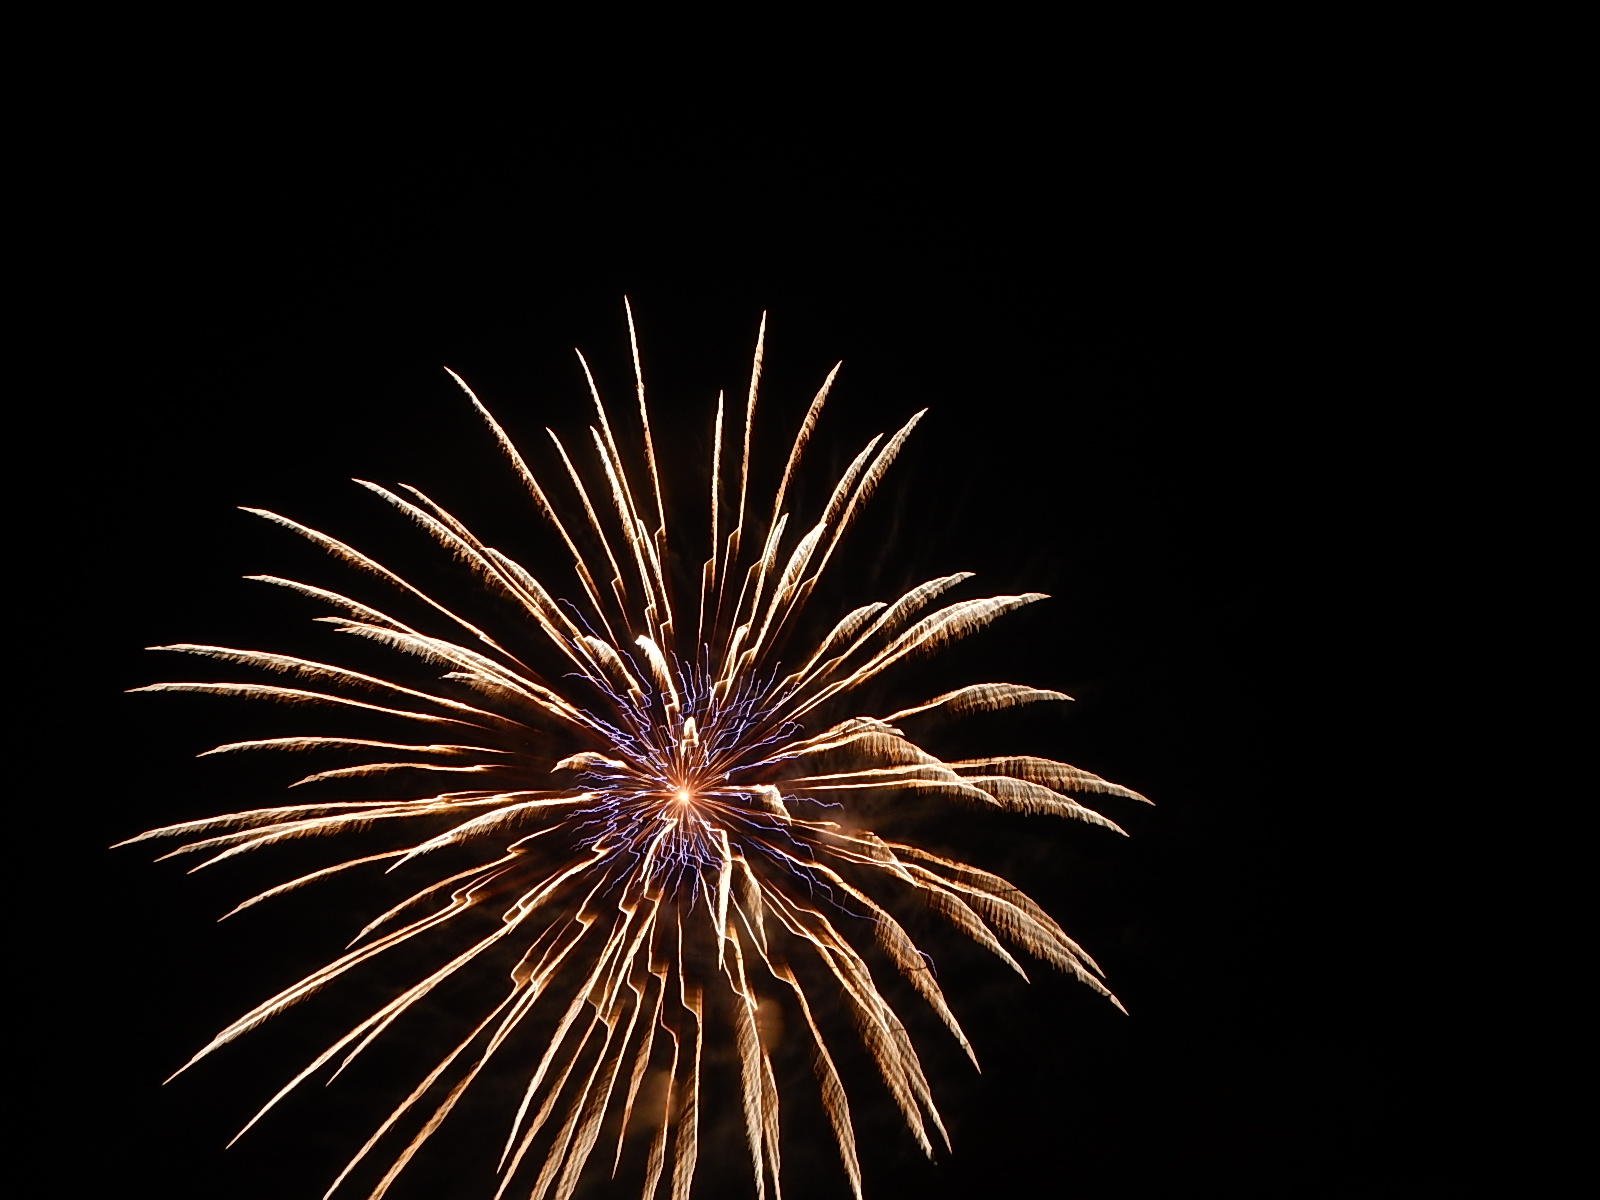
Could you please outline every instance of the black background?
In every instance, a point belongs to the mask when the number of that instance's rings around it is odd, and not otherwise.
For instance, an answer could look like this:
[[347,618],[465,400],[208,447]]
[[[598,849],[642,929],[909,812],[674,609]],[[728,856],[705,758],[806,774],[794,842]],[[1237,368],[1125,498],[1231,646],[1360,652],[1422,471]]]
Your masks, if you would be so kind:
[[[855,1096],[870,1196],[1371,1194],[1385,1183],[1377,1158],[1402,1080],[1372,1035],[1378,1002],[1363,944],[1383,877],[1369,840],[1352,835],[1344,753],[1371,729],[1351,712],[1352,688],[1374,670],[1365,604],[1347,582],[1387,466],[1361,439],[1387,401],[1373,364],[1389,334],[1368,273],[1373,211],[1363,180],[1331,170],[1345,147],[1320,119],[1062,114],[1041,92],[1003,123],[948,110],[875,123],[652,115],[590,125],[540,106],[488,120],[390,99],[317,116],[241,106],[218,116],[191,95],[102,115],[65,210],[52,301],[63,329],[51,506],[67,587],[45,603],[71,633],[53,663],[75,680],[50,793],[77,815],[52,838],[37,893],[50,908],[48,1017],[63,1020],[46,1100],[91,1134],[85,1169],[129,1190],[172,1196],[316,1196],[382,1110],[365,1084],[296,1102],[226,1153],[221,1144],[326,1036],[337,1016],[291,1014],[163,1088],[159,1082],[238,1013],[319,963],[361,923],[358,890],[214,924],[257,876],[199,875],[108,844],[160,823],[276,801],[279,775],[189,756],[259,728],[253,708],[121,691],[184,671],[139,647],[177,641],[307,649],[304,605],[237,577],[265,571],[339,586],[338,572],[235,505],[267,506],[408,564],[430,553],[347,479],[416,483],[529,564],[553,559],[444,365],[460,371],[525,446],[548,424],[574,439],[590,419],[573,346],[587,354],[617,412],[631,403],[621,296],[633,301],[654,413],[697,469],[717,388],[741,395],[760,312],[771,313],[758,440],[785,438],[829,366],[845,364],[814,446],[819,468],[929,407],[834,579],[839,611],[932,575],[968,568],[986,591],[1052,594],[925,667],[930,684],[1012,678],[1079,697],[1049,717],[987,718],[986,746],[1055,755],[1140,789],[1157,807],[1107,806],[1133,837],[1017,817],[1012,836],[976,835],[985,865],[1013,876],[1098,957],[1129,1018],[1040,966],[1031,986],[955,949],[944,979],[985,1066],[981,1077],[939,1047],[928,1059],[956,1149],[928,1166],[870,1091]],[[396,1197],[458,1194],[437,1172]],[[795,1161],[832,1158],[821,1143],[786,1148]]]

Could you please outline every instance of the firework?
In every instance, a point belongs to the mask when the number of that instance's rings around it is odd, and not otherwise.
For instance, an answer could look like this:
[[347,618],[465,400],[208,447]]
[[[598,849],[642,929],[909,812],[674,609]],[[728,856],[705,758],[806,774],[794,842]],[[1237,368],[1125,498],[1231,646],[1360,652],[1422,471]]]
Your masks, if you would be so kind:
[[334,1063],[340,1071],[408,1011],[472,964],[505,966],[479,1020],[393,1109],[330,1186],[329,1196],[384,1144],[389,1165],[369,1194],[381,1197],[486,1068],[516,1071],[518,1099],[507,1125],[497,1195],[568,1198],[597,1150],[615,1175],[630,1136],[643,1143],[641,1196],[687,1198],[695,1174],[709,1044],[733,1060],[756,1194],[780,1193],[779,1096],[763,1020],[777,1007],[808,1048],[850,1190],[862,1196],[855,1134],[835,1051],[853,1033],[925,1154],[948,1138],[908,1032],[875,981],[867,956],[898,971],[977,1063],[929,963],[891,910],[911,897],[1019,972],[1016,948],[1072,974],[1116,1005],[1094,962],[1040,907],[1001,877],[861,828],[862,800],[920,807],[942,800],[1118,827],[1073,795],[1142,796],[1067,764],[1028,755],[945,761],[916,744],[916,723],[937,710],[955,714],[1069,697],[1013,683],[971,684],[885,716],[849,714],[853,691],[902,661],[971,632],[1040,594],[935,602],[970,576],[956,572],[847,613],[817,642],[800,642],[800,618],[845,534],[923,414],[868,444],[837,479],[819,516],[803,529],[784,508],[838,367],[826,378],[799,427],[769,506],[750,497],[752,429],[761,373],[764,317],[737,440],[718,396],[709,489],[709,552],[692,586],[674,585],[671,563],[690,555],[670,534],[630,310],[641,454],[626,458],[586,365],[596,417],[588,474],[552,433],[576,506],[560,507],[483,404],[460,382],[542,515],[570,551],[578,598],[567,602],[417,489],[364,485],[426,531],[513,614],[515,629],[485,630],[355,548],[273,513],[251,508],[403,595],[427,620],[414,625],[337,592],[271,576],[253,577],[320,601],[333,628],[445,670],[421,688],[290,655],[189,644],[157,648],[297,677],[289,682],[164,682],[135,691],[198,692],[331,707],[413,731],[396,739],[310,735],[230,743],[207,753],[341,751],[362,761],[308,775],[301,783],[362,778],[401,795],[255,809],[153,830],[133,839],[188,838],[172,855],[203,854],[207,866],[285,841],[362,832],[389,836],[388,849],[338,862],[249,898],[239,908],[360,868],[428,875],[426,884],[362,929],[346,953],[228,1025],[185,1068],[349,972],[402,946],[440,939],[449,957],[332,1043],[270,1099],[245,1130],[301,1083]]

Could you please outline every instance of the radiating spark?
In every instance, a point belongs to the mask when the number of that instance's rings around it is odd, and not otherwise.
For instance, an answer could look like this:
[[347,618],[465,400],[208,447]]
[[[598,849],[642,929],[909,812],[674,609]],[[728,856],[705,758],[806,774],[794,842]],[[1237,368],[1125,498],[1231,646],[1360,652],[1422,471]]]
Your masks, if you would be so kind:
[[[536,1011],[555,1026],[523,1083],[502,1149],[499,1192],[566,1200],[607,1131],[614,1175],[630,1132],[648,1136],[640,1195],[686,1198],[695,1176],[707,1039],[733,1046],[756,1193],[780,1195],[779,1099],[759,1009],[785,1005],[807,1041],[850,1191],[862,1189],[852,1116],[817,995],[831,991],[923,1152],[948,1139],[917,1054],[856,943],[864,931],[977,1062],[925,956],[877,895],[906,890],[1026,978],[1008,944],[1067,971],[1118,1006],[1093,960],[1034,902],[1000,876],[869,832],[848,816],[862,796],[899,793],[908,806],[941,799],[1119,827],[1069,793],[1145,798],[1077,767],[1031,755],[942,761],[908,732],[926,713],[976,711],[1069,697],[1008,682],[967,686],[886,716],[840,715],[853,690],[892,667],[1043,597],[1035,593],[931,604],[970,575],[948,575],[847,614],[813,647],[799,645],[797,625],[843,535],[923,414],[855,457],[810,526],[781,510],[838,368],[828,374],[795,438],[770,510],[750,497],[752,432],[766,331],[763,315],[745,407],[736,503],[726,493],[722,397],[713,429],[708,553],[687,596],[671,579],[666,509],[629,310],[644,462],[627,464],[592,376],[594,471],[585,479],[564,442],[550,433],[582,515],[569,526],[499,423],[452,371],[571,557],[581,598],[569,603],[414,487],[399,493],[359,480],[473,570],[482,588],[510,601],[543,644],[548,671],[537,670],[496,637],[357,550],[277,514],[251,508],[429,609],[442,632],[428,632],[336,592],[269,576],[253,576],[333,607],[332,627],[446,669],[441,687],[424,690],[296,656],[187,644],[157,648],[285,674],[306,686],[221,682],[161,683],[134,691],[195,691],[358,710],[415,730],[412,740],[306,736],[231,743],[206,752],[346,750],[372,760],[307,775],[300,783],[423,772],[454,781],[433,795],[284,805],[169,826],[130,839],[191,838],[171,854],[206,854],[202,867],[283,841],[377,828],[418,828],[407,844],[319,869],[242,902],[240,909],[353,868],[382,863],[392,873],[451,847],[478,853],[477,865],[432,882],[369,923],[342,956],[253,1009],[216,1036],[182,1070],[362,964],[491,906],[502,918],[490,934],[463,936],[453,957],[346,1032],[268,1101],[246,1130],[302,1082],[337,1060],[339,1071],[448,978],[480,959],[514,963],[486,1014],[383,1121],[328,1189],[330,1197],[385,1140],[400,1145],[368,1199],[380,1198],[471,1086]],[[719,504],[735,512],[732,529],[719,526]]]

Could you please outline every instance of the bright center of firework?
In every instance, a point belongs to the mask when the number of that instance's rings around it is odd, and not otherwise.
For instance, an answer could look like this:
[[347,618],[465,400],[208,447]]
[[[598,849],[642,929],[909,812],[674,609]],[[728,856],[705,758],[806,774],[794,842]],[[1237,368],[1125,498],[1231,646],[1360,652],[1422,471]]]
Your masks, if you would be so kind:
[[691,795],[689,791],[686,787],[679,787],[674,794],[679,803],[685,803],[689,802]]

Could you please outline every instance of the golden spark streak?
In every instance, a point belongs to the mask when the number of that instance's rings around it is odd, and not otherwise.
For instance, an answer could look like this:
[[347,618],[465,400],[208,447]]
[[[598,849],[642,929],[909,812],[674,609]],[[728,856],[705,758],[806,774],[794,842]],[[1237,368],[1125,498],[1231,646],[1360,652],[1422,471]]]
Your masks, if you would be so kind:
[[[388,1139],[402,1142],[367,1197],[378,1200],[535,1011],[552,1024],[506,1133],[499,1192],[567,1200],[611,1119],[615,1175],[632,1131],[645,1134],[641,1197],[686,1200],[696,1171],[706,1038],[732,1044],[756,1195],[780,1194],[779,1098],[764,1014],[778,1013],[806,1038],[850,1192],[863,1194],[855,1132],[833,1045],[839,1035],[813,1004],[819,990],[833,990],[916,1141],[929,1156],[946,1133],[908,1031],[874,982],[860,937],[906,978],[976,1064],[976,1055],[921,951],[884,904],[908,892],[1026,978],[1013,947],[1066,971],[1115,1003],[1094,961],[1038,905],[1001,877],[839,821],[863,795],[899,794],[908,805],[945,799],[1120,828],[1070,793],[1145,798],[1065,762],[1019,755],[943,761],[900,727],[938,709],[957,714],[1070,697],[1009,682],[969,685],[882,717],[839,712],[852,690],[915,653],[934,649],[1042,596],[1033,593],[931,604],[971,576],[960,571],[850,612],[814,645],[794,647],[799,619],[843,536],[922,416],[919,412],[886,442],[880,434],[852,461],[812,523],[782,510],[839,367],[827,374],[790,446],[768,516],[751,503],[752,433],[767,332],[763,313],[746,397],[736,504],[723,497],[724,396],[718,395],[710,473],[710,553],[693,588],[694,640],[675,630],[671,544],[631,307],[627,310],[644,460],[630,466],[586,361],[582,363],[597,418],[589,440],[600,470],[588,478],[560,438],[549,434],[583,517],[570,529],[512,440],[461,378],[455,377],[570,555],[584,603],[562,605],[537,578],[412,487],[415,503],[372,483],[361,484],[398,509],[526,619],[496,637],[349,545],[266,510],[252,509],[425,607],[453,633],[426,633],[374,607],[315,586],[255,575],[335,608],[330,626],[446,670],[446,687],[422,689],[291,655],[186,644],[158,648],[294,677],[306,686],[224,682],[154,684],[134,691],[197,691],[357,710],[410,729],[409,741],[315,734],[228,743],[207,754],[263,749],[384,756],[307,775],[301,785],[353,779],[451,777],[464,790],[250,810],[153,830],[130,840],[189,838],[170,854],[214,851],[201,867],[291,839],[392,831],[393,846],[309,872],[242,902],[237,910],[360,867],[424,872],[439,852],[476,854],[476,864],[432,880],[361,929],[346,953],[227,1026],[180,1071],[365,963],[431,934],[449,935],[471,911],[499,905],[499,925],[455,944],[453,956],[346,1032],[271,1098],[245,1129],[325,1065],[339,1072],[445,981],[484,962],[509,970],[478,1023],[381,1122],[328,1189],[329,1197]],[[533,640],[550,660],[544,675],[506,647]],[[603,567],[575,541],[575,528],[598,549]],[[795,667],[778,677],[779,647]]]

